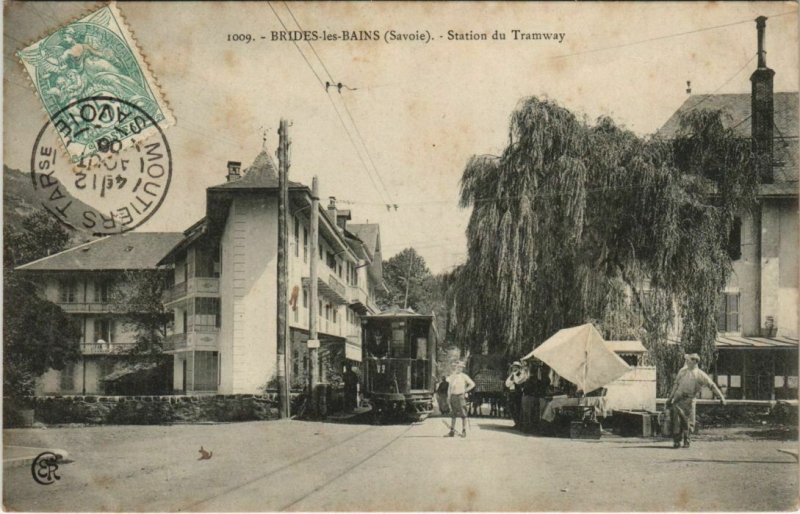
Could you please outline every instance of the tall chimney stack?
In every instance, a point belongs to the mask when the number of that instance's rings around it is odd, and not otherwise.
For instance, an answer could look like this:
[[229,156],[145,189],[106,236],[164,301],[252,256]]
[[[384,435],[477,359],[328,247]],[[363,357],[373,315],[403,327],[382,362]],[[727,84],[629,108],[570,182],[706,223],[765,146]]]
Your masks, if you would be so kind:
[[333,224],[338,226],[337,221],[338,214],[336,204],[336,198],[332,196],[329,199],[329,204],[327,209],[329,214],[330,219],[332,220]]
[[755,170],[759,175],[762,183],[773,183],[773,136],[774,116],[773,93],[773,79],[775,72],[766,66],[766,52],[764,46],[766,17],[761,16],[756,19],[758,52],[758,66],[751,76],[752,91],[751,96],[751,132],[752,148],[755,161]]

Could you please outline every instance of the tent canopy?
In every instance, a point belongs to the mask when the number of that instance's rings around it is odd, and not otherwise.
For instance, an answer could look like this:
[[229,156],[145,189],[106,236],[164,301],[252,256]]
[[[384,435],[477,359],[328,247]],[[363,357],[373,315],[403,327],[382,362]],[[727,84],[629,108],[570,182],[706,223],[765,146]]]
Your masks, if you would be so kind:
[[527,355],[523,359],[537,358],[545,363],[560,376],[578,386],[579,390],[586,394],[604,386],[620,377],[630,369],[628,364],[607,347],[601,335],[591,323],[560,330]]

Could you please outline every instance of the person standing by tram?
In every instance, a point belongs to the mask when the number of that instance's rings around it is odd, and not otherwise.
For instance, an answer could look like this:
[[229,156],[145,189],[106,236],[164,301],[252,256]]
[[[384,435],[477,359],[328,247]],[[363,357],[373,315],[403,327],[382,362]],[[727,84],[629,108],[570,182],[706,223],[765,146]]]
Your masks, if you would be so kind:
[[463,371],[465,366],[463,362],[456,362],[453,367],[453,373],[447,378],[448,386],[448,401],[451,413],[451,422],[450,431],[447,436],[452,438],[455,434],[456,417],[461,417],[462,423],[462,431],[461,436],[466,438],[466,418],[468,414],[467,408],[468,408],[466,397],[467,393],[475,387],[475,382],[467,375]]
[[440,381],[437,386],[436,391],[436,398],[439,409],[441,414],[445,415],[449,414],[450,410],[448,399],[448,393],[449,385],[447,381],[447,377],[442,376]]

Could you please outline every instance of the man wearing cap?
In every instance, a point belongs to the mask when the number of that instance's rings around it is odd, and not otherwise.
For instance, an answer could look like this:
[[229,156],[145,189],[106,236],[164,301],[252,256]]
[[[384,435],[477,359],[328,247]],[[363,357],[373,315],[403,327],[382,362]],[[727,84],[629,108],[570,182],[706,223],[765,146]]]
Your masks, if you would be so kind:
[[690,433],[694,428],[695,421],[694,416],[693,401],[700,392],[703,386],[708,386],[719,399],[724,406],[726,402],[724,396],[717,386],[707,374],[697,367],[700,357],[696,354],[685,354],[685,365],[677,374],[673,388],[667,400],[667,408],[670,408],[672,433],[675,448],[679,448],[682,437],[684,449],[690,446]]
[[466,425],[467,409],[466,394],[475,387],[474,381],[467,375],[463,372],[464,364],[461,362],[456,362],[453,367],[453,373],[447,378],[448,386],[448,402],[450,406],[451,416],[451,422],[450,431],[447,437],[454,437],[455,433],[456,416],[460,416],[462,421],[462,431],[461,436],[466,438]]
[[527,372],[527,368],[519,361],[515,361],[511,366],[511,372],[505,382],[505,386],[509,389],[510,399],[509,405],[511,413],[515,426],[521,425],[521,408],[523,392],[523,385],[527,380],[529,376]]

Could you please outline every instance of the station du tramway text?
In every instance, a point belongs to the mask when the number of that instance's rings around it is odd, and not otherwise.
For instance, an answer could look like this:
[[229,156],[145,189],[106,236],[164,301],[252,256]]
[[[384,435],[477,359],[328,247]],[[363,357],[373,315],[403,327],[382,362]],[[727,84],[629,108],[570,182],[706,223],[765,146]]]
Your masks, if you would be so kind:
[[[308,41],[346,41],[427,42],[433,39],[429,30],[400,31],[396,30],[346,30],[338,31],[316,30],[278,30],[270,32],[269,39],[273,41],[285,41],[289,42]],[[507,31],[495,30],[491,32],[459,31],[450,29],[446,33],[446,39],[450,41],[481,41],[496,40],[537,41],[552,41],[562,43],[567,33],[561,32],[531,32],[518,29],[514,29]],[[248,34],[228,34],[228,41],[235,41],[250,42],[255,38]],[[260,38],[267,39],[267,35]]]

